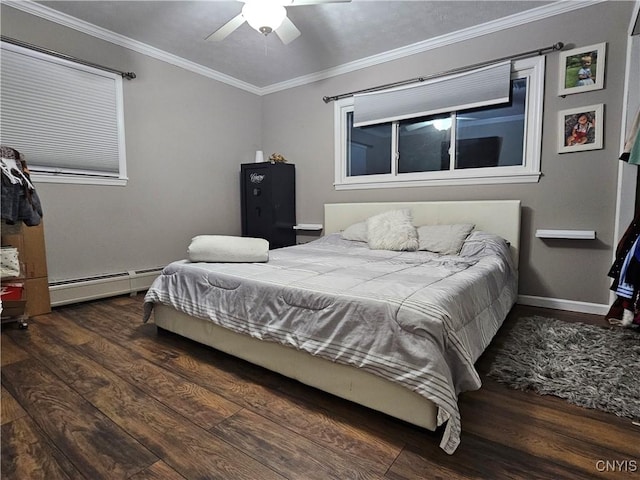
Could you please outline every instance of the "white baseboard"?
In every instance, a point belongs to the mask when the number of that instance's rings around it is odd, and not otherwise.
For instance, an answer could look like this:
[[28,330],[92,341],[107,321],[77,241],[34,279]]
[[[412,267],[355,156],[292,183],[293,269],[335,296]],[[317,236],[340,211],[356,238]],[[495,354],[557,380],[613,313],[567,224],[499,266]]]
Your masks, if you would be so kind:
[[519,295],[517,302],[518,304],[545,308],[600,315],[605,315],[609,310],[610,306],[605,304],[600,304],[576,301],[573,300],[559,299],[526,295]]
[[153,281],[159,274],[162,268],[151,269],[87,278],[64,281],[50,284],[49,288],[51,300],[51,306],[54,307],[125,294],[135,294],[140,291],[147,290]]

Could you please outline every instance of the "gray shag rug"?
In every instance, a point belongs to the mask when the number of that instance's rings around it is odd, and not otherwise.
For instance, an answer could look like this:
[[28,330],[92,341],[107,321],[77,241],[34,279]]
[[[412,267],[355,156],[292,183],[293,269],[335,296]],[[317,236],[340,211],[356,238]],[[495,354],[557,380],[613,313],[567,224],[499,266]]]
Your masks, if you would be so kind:
[[540,394],[557,396],[579,406],[600,410],[636,420],[640,420],[640,330],[617,327],[608,328],[580,323],[570,323],[538,316],[519,318],[507,325],[508,329],[501,337],[501,341],[491,351],[496,355],[489,368],[488,376],[515,389],[532,390]]

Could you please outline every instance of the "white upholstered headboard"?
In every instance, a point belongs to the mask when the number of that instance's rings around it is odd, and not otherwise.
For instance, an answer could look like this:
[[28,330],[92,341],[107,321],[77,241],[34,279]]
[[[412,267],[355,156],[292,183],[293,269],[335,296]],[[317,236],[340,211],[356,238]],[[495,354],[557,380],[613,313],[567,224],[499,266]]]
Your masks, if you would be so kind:
[[476,229],[492,233],[503,237],[510,243],[513,257],[517,266],[520,242],[520,200],[480,200],[478,201],[445,201],[423,202],[385,202],[363,203],[343,203],[325,204],[324,213],[324,228],[325,234],[340,232],[350,225],[365,220],[371,216],[385,211],[406,208],[411,209],[414,225],[418,226],[423,225],[465,223],[472,223],[476,225]]

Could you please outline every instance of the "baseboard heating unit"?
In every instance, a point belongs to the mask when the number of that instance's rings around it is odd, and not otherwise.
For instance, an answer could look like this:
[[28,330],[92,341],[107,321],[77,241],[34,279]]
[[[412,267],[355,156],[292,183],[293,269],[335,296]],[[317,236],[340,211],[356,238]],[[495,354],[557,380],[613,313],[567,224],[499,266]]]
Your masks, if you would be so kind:
[[159,275],[163,267],[156,267],[147,269],[87,277],[50,283],[49,288],[52,307],[126,294],[134,295],[149,288],[154,279]]

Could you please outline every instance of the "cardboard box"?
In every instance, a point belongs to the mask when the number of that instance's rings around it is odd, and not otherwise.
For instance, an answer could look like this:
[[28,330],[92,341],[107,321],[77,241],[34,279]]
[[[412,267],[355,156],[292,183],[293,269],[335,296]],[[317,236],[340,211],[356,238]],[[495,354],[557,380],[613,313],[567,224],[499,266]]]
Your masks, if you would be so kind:
[[[31,316],[50,313],[51,309],[47,272],[46,256],[43,221],[37,226],[27,226],[23,223],[12,225],[8,225],[3,221],[1,225],[2,245],[12,246],[18,249],[22,270],[21,275],[24,286],[22,305],[16,304],[3,305],[3,309],[9,309],[14,313],[21,308],[26,315]],[[3,318],[6,313],[2,312]]]
[[45,241],[44,237],[43,222],[41,221],[39,225],[30,227],[25,225],[22,226],[23,248],[23,255],[25,266],[25,275],[29,278],[34,278],[45,277],[48,275],[46,259]]
[[30,317],[43,314],[51,313],[49,286],[47,277],[42,278],[30,279],[25,280],[25,295],[27,303],[26,310],[26,314]]
[[18,249],[20,262],[24,265],[24,273],[27,278],[33,278],[44,277],[48,275],[46,260],[46,253],[43,226],[43,221],[38,226],[14,225],[2,224],[2,245],[14,247]]
[[26,300],[12,300],[6,301],[2,300],[2,307],[1,318],[5,318],[16,317],[24,315],[25,311],[26,304]]

